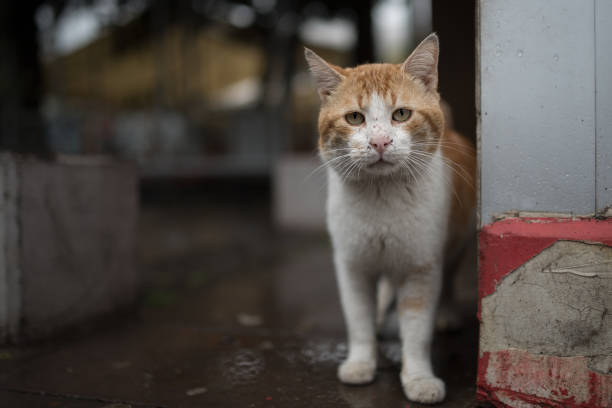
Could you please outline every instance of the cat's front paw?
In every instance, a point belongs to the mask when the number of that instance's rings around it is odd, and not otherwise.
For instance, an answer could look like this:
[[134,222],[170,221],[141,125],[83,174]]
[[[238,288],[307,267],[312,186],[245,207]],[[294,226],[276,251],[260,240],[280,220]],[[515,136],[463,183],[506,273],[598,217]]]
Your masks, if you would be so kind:
[[340,381],[346,384],[358,385],[370,383],[374,380],[376,369],[376,363],[373,361],[356,361],[346,360],[338,367],[338,377]]
[[438,378],[432,376],[428,377],[418,377],[414,376],[410,377],[406,377],[402,374],[401,380],[406,397],[410,400],[416,402],[429,404],[441,402],[445,396],[445,385],[443,381]]

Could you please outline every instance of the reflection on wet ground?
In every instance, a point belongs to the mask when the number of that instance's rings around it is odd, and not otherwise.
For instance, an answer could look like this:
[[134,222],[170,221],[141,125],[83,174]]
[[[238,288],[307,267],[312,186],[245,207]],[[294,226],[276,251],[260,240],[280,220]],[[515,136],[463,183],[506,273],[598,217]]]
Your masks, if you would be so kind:
[[[204,194],[167,200],[144,199],[141,218],[139,260],[146,286],[139,304],[120,316],[116,315],[92,329],[82,329],[48,342],[0,349],[0,405],[10,407],[348,407],[354,408],[419,406],[405,400],[399,383],[398,344],[393,338],[381,341],[381,361],[376,381],[365,387],[344,386],[335,379],[336,367],[346,353],[343,321],[337,297],[328,238],[324,235],[280,232],[271,227],[266,188],[253,187],[240,193]],[[476,322],[470,322],[465,330],[438,336],[434,345],[434,363],[438,372],[448,383],[447,407],[474,406],[476,346]]]

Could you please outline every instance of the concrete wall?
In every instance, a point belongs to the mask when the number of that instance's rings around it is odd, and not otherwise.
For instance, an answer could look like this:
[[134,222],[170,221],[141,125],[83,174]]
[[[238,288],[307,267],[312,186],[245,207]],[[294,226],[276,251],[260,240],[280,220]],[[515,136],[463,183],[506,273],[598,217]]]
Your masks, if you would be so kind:
[[601,211],[612,206],[612,74],[612,2],[607,0],[595,0],[595,51],[596,57],[595,61],[596,103],[596,183],[596,208]]
[[612,80],[609,74],[612,70],[612,4],[606,0],[575,1],[571,0],[509,1],[497,0],[481,1],[479,10],[480,86],[481,225],[491,222],[493,214],[511,210],[592,214],[612,204]]
[[18,333],[21,314],[21,292],[20,288],[21,272],[19,245],[18,210],[18,199],[19,195],[18,184],[17,164],[11,155],[0,154],[0,343],[12,337],[14,338]]
[[4,192],[0,200],[0,331],[0,341],[41,337],[60,329],[115,309],[134,300],[140,282],[134,263],[137,214],[137,175],[134,166],[103,160],[75,158],[53,162],[43,162],[32,159],[21,159],[5,154],[0,157],[0,192]]
[[479,0],[479,51],[479,153],[480,181],[479,282],[480,345],[477,386],[479,399],[493,401],[496,406],[527,407],[612,407],[612,321],[608,312],[612,296],[612,180],[612,2],[605,0],[574,1],[568,0],[513,1]]

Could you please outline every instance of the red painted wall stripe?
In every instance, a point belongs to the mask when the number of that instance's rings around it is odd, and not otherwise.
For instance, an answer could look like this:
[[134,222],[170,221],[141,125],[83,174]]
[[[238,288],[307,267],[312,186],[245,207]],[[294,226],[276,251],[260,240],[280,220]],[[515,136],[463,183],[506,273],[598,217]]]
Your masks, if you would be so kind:
[[612,219],[601,220],[591,219],[526,218],[512,218],[493,223],[485,226],[481,229],[479,236],[479,299],[492,294],[501,280],[507,275],[536,255],[559,240],[569,240],[602,243],[612,247]]
[[567,408],[585,408],[612,407],[612,376],[592,371],[587,366],[587,359],[583,357],[563,357],[543,355],[534,355],[522,350],[513,349],[482,353],[479,363],[478,387],[477,396],[479,400],[488,400],[496,403],[507,401],[523,401],[537,406]]

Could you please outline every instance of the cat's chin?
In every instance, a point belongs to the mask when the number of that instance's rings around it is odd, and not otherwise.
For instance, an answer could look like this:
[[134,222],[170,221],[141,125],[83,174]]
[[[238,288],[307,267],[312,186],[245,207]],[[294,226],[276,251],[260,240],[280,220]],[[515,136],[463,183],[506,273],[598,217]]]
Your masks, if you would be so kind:
[[394,173],[399,169],[399,165],[396,163],[390,162],[386,160],[380,160],[376,161],[367,165],[363,169],[364,173],[372,175],[381,176],[385,176],[390,175]]

